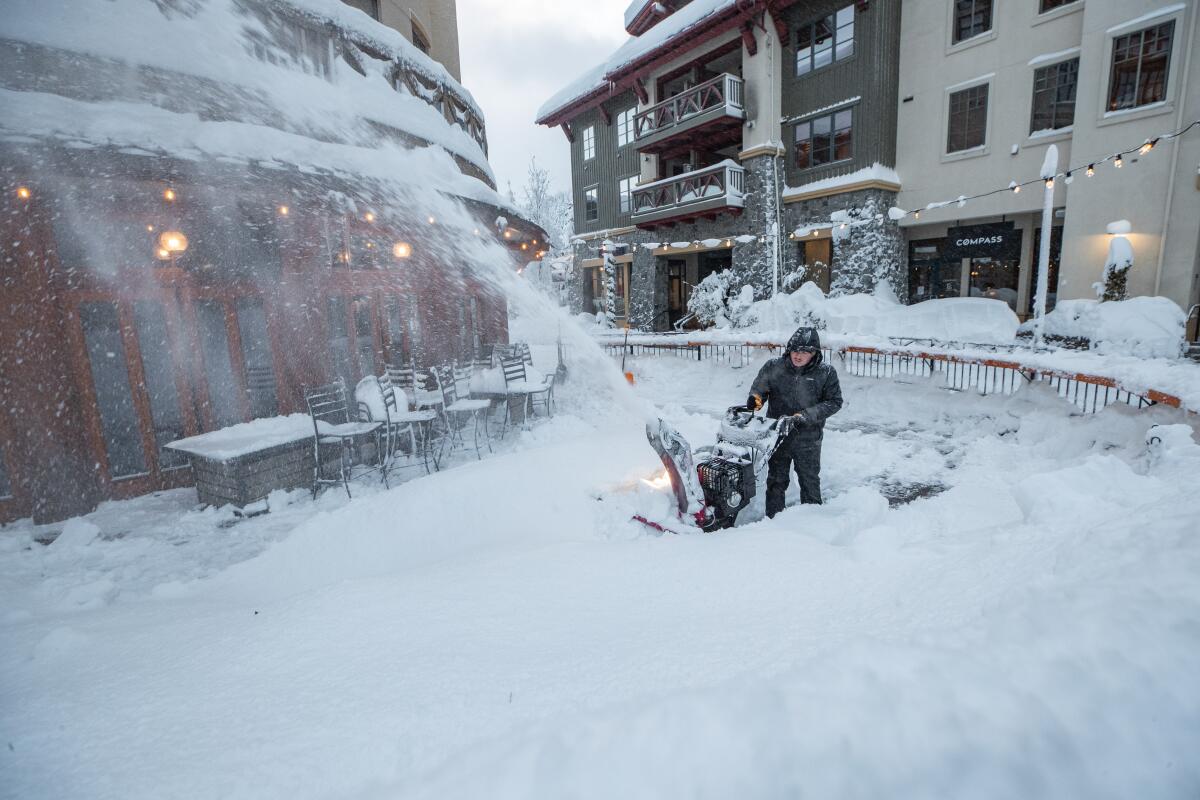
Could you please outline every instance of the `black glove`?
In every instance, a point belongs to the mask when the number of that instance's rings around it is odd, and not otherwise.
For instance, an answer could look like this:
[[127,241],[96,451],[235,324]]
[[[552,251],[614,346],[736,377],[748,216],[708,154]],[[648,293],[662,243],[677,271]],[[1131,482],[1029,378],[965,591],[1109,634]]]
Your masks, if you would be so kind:
[[803,410],[797,412],[792,415],[797,424],[808,426],[814,424],[814,421],[807,411]]
[[762,400],[757,394],[750,394],[746,403],[746,408],[752,412],[756,411],[762,408]]

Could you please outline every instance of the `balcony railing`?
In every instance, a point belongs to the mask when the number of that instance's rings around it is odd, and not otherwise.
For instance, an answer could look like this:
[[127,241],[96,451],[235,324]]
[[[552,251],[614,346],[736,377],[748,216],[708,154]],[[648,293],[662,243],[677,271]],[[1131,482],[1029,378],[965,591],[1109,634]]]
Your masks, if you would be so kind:
[[722,74],[713,79],[686,90],[638,113],[634,120],[635,142],[640,150],[651,149],[685,133],[712,126],[724,128],[738,126],[745,117],[744,104],[744,82],[732,74]]
[[634,188],[632,194],[633,204],[632,221],[638,226],[688,218],[693,218],[732,208],[743,208],[744,169],[732,161],[727,160],[719,164]]

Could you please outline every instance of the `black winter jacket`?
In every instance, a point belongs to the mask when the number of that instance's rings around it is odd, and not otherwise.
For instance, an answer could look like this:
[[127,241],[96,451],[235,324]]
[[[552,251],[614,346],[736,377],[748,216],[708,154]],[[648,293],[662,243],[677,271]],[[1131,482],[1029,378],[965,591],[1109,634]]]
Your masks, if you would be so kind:
[[792,366],[788,353],[765,363],[751,386],[751,393],[767,402],[767,417],[775,418],[804,411],[811,421],[809,425],[798,426],[791,436],[803,440],[817,441],[822,438],[825,420],[842,408],[843,400],[836,370],[830,365],[823,362],[823,355],[818,351],[812,361],[802,369]]

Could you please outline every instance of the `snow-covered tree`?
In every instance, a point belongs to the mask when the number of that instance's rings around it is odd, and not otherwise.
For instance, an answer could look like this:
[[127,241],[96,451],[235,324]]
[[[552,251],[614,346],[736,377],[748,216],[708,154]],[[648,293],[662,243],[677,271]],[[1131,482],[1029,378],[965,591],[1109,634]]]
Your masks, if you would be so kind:
[[558,251],[564,249],[574,232],[573,221],[573,205],[570,195],[565,192],[554,192],[549,171],[536,165],[536,156],[530,161],[521,207],[527,218],[548,232],[552,251]]

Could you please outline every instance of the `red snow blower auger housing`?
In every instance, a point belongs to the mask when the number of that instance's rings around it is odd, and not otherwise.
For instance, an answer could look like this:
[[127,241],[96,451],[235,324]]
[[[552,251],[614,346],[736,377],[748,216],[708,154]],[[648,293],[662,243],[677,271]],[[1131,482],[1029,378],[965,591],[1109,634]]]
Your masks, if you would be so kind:
[[[741,405],[727,409],[714,445],[702,447],[693,452],[680,433],[660,419],[647,424],[647,439],[659,455],[670,478],[680,520],[706,531],[713,531],[734,526],[740,511],[746,507],[757,493],[759,480],[765,480],[766,465],[775,450],[791,430],[791,417],[774,420],[755,416],[752,409]],[[668,529],[639,515],[637,520],[660,530]]]

